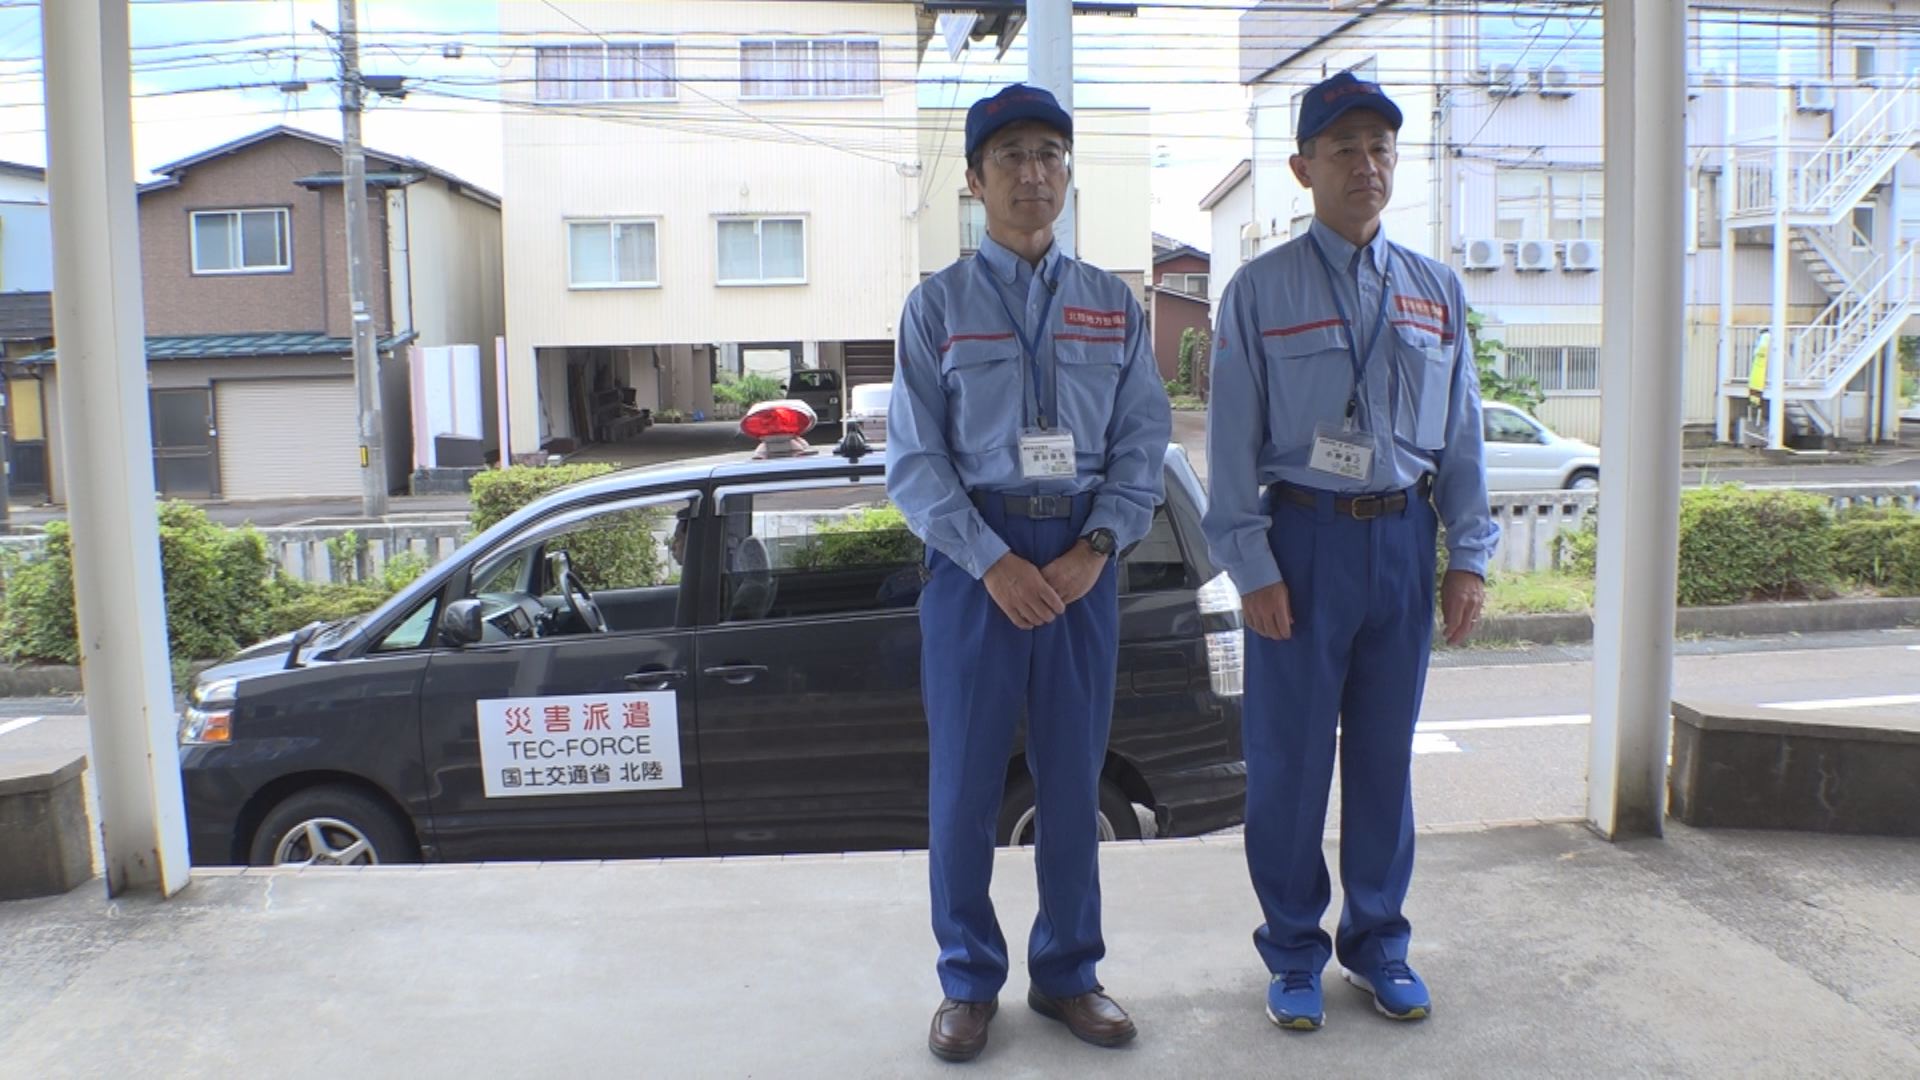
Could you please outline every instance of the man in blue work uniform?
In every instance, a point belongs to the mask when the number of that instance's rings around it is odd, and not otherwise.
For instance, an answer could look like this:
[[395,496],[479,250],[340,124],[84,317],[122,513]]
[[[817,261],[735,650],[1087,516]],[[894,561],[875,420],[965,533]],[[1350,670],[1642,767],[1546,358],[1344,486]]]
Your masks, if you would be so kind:
[[[1211,550],[1241,591],[1246,625],[1244,747],[1249,772],[1245,842],[1252,881],[1265,918],[1254,942],[1269,971],[1268,1016],[1284,1029],[1314,1030],[1323,1024],[1322,968],[1336,954],[1350,983],[1370,993],[1379,1012],[1396,1019],[1423,1019],[1433,1009],[1427,989],[1407,963],[1410,925],[1401,912],[1415,855],[1410,778],[1411,746],[1433,635],[1436,524],[1445,526],[1449,566],[1440,590],[1446,638],[1457,645],[1472,631],[1482,605],[1484,568],[1499,536],[1487,502],[1477,371],[1467,345],[1464,288],[1451,268],[1388,241],[1380,222],[1392,190],[1401,112],[1378,86],[1342,73],[1307,91],[1300,108],[1293,173],[1312,193],[1316,217],[1307,234],[1257,258],[1236,274],[1223,296],[1217,326],[1209,416],[1210,503],[1204,523]],[[1319,925],[1331,897],[1322,844],[1337,732],[1341,768],[1340,870],[1345,901],[1336,940]]]
[[936,967],[945,997],[932,1022],[928,1046],[943,1060],[967,1061],[981,1053],[1008,969],[1007,948],[988,895],[996,833],[1017,724],[1026,718],[1026,761],[1035,781],[1039,909],[1028,944],[1029,1005],[1095,1045],[1116,1046],[1135,1036],[1132,1019],[1102,991],[1094,969],[1103,955],[1097,858],[1099,788],[1111,720],[1118,642],[1115,554],[1144,538],[1159,499],[1172,419],[1139,306],[1122,280],[1059,252],[1051,230],[1071,186],[1072,119],[1045,90],[1015,84],[969,109],[965,140],[968,188],[985,206],[988,232],[977,254],[939,271],[911,294],[902,313],[888,423],[888,494],[929,550],[930,578],[920,599],[923,694],[929,729],[932,923],[940,952]]

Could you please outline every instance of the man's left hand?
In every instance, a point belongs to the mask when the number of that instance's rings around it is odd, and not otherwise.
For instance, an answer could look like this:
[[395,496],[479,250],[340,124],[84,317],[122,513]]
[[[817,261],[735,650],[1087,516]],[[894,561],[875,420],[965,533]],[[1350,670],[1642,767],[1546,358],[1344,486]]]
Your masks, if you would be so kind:
[[1441,597],[1445,639],[1449,645],[1458,646],[1466,640],[1477,626],[1484,602],[1484,581],[1480,576],[1467,571],[1449,570],[1444,575],[1441,590]]
[[1096,584],[1108,561],[1108,556],[1095,553],[1083,538],[1065,553],[1042,569],[1042,575],[1064,602],[1070,605],[1085,596]]

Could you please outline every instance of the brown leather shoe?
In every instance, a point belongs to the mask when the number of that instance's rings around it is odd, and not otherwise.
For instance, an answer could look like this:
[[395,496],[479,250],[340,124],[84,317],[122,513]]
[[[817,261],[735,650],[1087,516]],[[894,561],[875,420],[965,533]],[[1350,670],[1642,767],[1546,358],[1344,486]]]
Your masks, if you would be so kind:
[[1030,988],[1028,998],[1029,1007],[1041,1015],[1064,1023],[1075,1036],[1096,1046],[1117,1047],[1131,1040],[1138,1034],[1136,1027],[1124,1009],[1104,993],[1104,988],[1096,985],[1091,991],[1065,999],[1049,997],[1036,988]]
[[997,998],[986,1002],[973,1002],[944,998],[931,1023],[928,1041],[930,1051],[937,1057],[949,1062],[967,1062],[977,1057],[987,1045],[989,1023],[997,1011]]

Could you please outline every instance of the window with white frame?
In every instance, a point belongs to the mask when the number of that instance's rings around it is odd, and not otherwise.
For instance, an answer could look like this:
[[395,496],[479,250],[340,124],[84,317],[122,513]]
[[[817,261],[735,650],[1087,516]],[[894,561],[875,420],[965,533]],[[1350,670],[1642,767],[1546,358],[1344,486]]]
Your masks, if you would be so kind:
[[1603,228],[1602,173],[1594,171],[1502,170],[1496,175],[1496,235],[1503,240],[1540,239],[1601,239]]
[[1598,348],[1591,346],[1521,346],[1507,348],[1505,355],[1506,375],[1512,379],[1531,379],[1543,392],[1562,393],[1597,392],[1599,388],[1598,373]]
[[718,278],[720,284],[798,284],[806,281],[805,224],[801,217],[723,218],[717,222]]
[[741,93],[746,98],[851,98],[874,97],[880,94],[879,42],[875,40],[790,38],[742,42],[740,47]]
[[1257,225],[1251,222],[1242,227],[1240,239],[1240,260],[1242,264],[1252,261],[1259,253],[1259,233]]
[[624,43],[615,42],[535,47],[536,97],[543,101],[602,101],[636,99],[670,99],[676,97],[676,47],[672,42]]
[[654,221],[640,219],[569,221],[568,235],[570,286],[577,289],[588,288],[643,287],[658,285],[657,225]]
[[1517,71],[1530,72],[1549,63],[1582,72],[1601,71],[1603,27],[1600,4],[1520,6],[1504,3],[1484,6],[1476,21],[1476,61],[1481,67],[1510,63]]
[[192,265],[194,274],[233,274],[281,272],[291,270],[291,261],[288,211],[284,209],[197,211],[191,214]]
[[1209,273],[1169,273],[1162,276],[1161,283],[1162,287],[1197,296],[1207,296],[1209,286]]
[[971,195],[962,193],[959,197],[960,252],[963,257],[978,251],[987,235],[987,223],[984,203]]

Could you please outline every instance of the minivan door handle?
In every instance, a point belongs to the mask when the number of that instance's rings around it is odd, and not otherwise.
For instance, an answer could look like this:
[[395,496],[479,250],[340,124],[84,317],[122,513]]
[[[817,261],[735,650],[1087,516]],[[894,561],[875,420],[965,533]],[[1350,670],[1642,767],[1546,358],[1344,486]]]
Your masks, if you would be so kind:
[[706,668],[702,673],[708,676],[717,677],[732,685],[745,685],[752,682],[762,675],[767,673],[768,669],[766,665],[740,663]]
[[663,690],[670,684],[684,679],[687,675],[684,670],[650,669],[630,673],[624,677],[625,681],[637,689],[646,690]]

